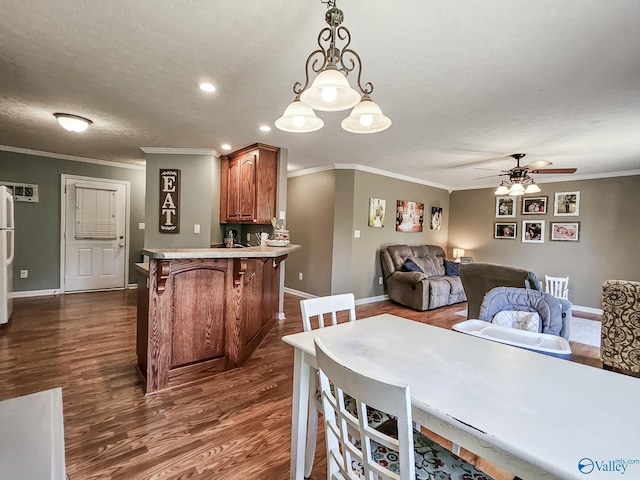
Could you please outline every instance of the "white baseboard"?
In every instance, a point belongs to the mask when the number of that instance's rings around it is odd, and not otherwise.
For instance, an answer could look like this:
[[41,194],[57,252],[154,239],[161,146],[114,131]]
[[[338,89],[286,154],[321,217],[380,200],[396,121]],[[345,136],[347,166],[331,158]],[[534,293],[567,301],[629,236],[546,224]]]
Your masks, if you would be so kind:
[[58,289],[46,289],[48,290],[24,291],[19,291],[15,292],[15,291],[11,293],[12,298],[21,298],[34,297],[43,296],[58,295],[62,292]]
[[572,305],[572,310],[587,313],[599,315],[603,315],[603,310],[598,308],[589,307],[576,305]]
[[283,289],[285,293],[289,293],[300,297],[307,298],[316,298],[317,296],[318,295],[314,295],[304,292],[300,291],[286,287],[283,288],[285,289]]
[[373,297],[369,297],[361,299],[356,300],[356,305],[362,305],[366,304],[373,303],[380,301],[388,300],[389,298],[390,297],[387,294]]

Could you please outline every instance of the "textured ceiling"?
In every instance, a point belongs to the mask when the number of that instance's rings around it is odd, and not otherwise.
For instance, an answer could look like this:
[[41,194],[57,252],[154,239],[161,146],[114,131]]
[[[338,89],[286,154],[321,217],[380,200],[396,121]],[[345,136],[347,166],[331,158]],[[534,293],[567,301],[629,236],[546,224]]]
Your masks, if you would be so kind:
[[[3,0],[0,37],[0,145],[120,162],[141,162],[145,156],[139,147],[215,149],[227,141],[236,149],[258,141],[288,148],[291,171],[339,163],[365,165],[455,189],[496,185],[499,179],[472,180],[492,172],[477,167],[501,170],[512,166],[511,153],[526,152],[526,161],[549,160],[556,167],[578,167],[572,178],[591,178],[619,172],[638,173],[640,162],[640,5],[637,0],[487,0],[337,1],[352,35],[352,46],[363,60],[363,81],[374,82],[373,99],[394,122],[388,131],[371,135],[353,135],[338,126],[348,112],[320,112],[326,127],[315,133],[258,132],[259,124],[272,124],[293,99],[292,84],[304,80],[304,61],[316,45],[327,7],[318,0],[157,1],[153,0]],[[57,125],[52,114],[59,111],[86,116],[95,123],[81,135],[66,132]],[[207,95],[196,88],[204,78],[217,85],[217,92]],[[560,175],[538,175],[537,182],[564,180]]]

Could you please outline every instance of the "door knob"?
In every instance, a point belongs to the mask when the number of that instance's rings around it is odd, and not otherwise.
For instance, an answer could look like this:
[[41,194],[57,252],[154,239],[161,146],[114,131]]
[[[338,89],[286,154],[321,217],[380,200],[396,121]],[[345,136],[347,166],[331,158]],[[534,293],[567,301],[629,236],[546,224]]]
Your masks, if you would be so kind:
[[119,245],[119,247],[124,247],[125,245],[125,243],[124,242],[120,242]]

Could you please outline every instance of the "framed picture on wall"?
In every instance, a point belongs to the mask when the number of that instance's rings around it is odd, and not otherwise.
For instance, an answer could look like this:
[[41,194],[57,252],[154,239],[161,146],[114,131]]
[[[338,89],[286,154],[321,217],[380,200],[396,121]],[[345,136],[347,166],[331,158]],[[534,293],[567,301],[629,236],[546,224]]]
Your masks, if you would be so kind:
[[510,223],[504,223],[496,222],[494,225],[494,238],[499,239],[516,239],[517,235],[517,223],[514,222]]
[[552,222],[550,226],[550,240],[555,241],[578,241],[579,237],[579,232],[580,222]]
[[374,198],[370,198],[369,203],[369,207],[368,226],[373,227],[384,227],[385,214],[386,208],[386,201],[383,199]]
[[547,201],[548,197],[543,196],[541,197],[524,197],[522,200],[522,215],[543,215],[547,213]]
[[496,218],[516,217],[515,208],[515,202],[514,197],[508,196],[500,196],[496,198],[496,212],[495,214]]
[[545,227],[545,221],[541,220],[523,220],[522,225],[522,242],[529,243],[544,243]]
[[440,230],[441,228],[443,208],[441,207],[431,207],[431,220],[430,229],[435,230]]
[[554,216],[579,216],[580,191],[575,191],[573,192],[555,192]]
[[418,202],[402,200],[397,200],[396,217],[396,231],[405,232],[423,232],[424,208],[424,204]]

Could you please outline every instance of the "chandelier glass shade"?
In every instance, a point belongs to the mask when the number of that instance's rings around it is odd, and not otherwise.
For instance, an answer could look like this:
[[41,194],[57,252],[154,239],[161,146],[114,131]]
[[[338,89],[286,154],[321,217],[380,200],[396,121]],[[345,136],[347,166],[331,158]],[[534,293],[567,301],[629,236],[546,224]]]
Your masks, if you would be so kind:
[[288,132],[293,132],[306,133],[316,131],[324,126],[324,121],[315,115],[314,109],[301,102],[299,96],[296,96],[295,100],[287,107],[282,117],[278,118],[275,122],[275,126],[279,129]]
[[[351,115],[341,122],[341,127],[348,132],[364,134],[380,132],[390,127],[392,121],[383,114],[379,106],[371,100],[370,96],[373,91],[373,84],[369,82],[362,85],[361,80],[362,63],[358,53],[349,47],[351,40],[351,35],[348,29],[341,25],[344,18],[343,12],[335,6],[335,0],[320,0],[329,6],[324,18],[329,26],[322,29],[318,36],[318,48],[307,57],[305,68],[305,83],[295,82],[293,89],[296,99],[287,108],[282,116],[275,121],[275,126],[283,131],[305,133],[320,129],[325,123],[312,111],[341,111],[353,108]],[[300,123],[300,115],[292,115],[290,109],[297,103],[306,106],[313,113],[314,121],[308,113],[304,115],[308,122]],[[347,77],[352,72],[356,75],[358,91],[351,86]],[[310,85],[310,75],[314,73],[318,74]],[[296,111],[301,110],[300,106],[296,105]],[[336,47],[339,41],[341,48]],[[295,117],[297,122],[292,122]]]

